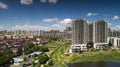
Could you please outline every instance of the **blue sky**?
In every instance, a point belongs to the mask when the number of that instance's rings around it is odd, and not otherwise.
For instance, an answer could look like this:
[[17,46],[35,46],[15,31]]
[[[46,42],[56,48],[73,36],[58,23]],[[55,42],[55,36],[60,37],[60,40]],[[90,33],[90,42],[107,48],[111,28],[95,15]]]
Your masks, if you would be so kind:
[[59,29],[61,30],[65,28],[65,26],[70,24],[72,19],[79,18],[84,18],[88,20],[90,22],[92,22],[96,20],[100,20],[107,19],[105,20],[109,21],[109,26],[112,28],[116,29],[120,29],[120,18],[119,20],[120,12],[120,7],[119,9],[120,4],[119,0],[0,0],[0,30],[4,30],[6,29],[10,30],[21,29],[39,29],[46,30],[55,29]]

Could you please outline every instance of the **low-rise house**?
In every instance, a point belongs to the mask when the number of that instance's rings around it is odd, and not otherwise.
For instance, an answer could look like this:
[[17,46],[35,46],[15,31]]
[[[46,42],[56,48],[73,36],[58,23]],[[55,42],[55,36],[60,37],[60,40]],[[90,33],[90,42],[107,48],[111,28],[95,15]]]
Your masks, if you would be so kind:
[[23,51],[22,50],[22,45],[15,45],[11,47],[12,52],[15,53]]
[[0,52],[5,52],[7,49],[6,45],[2,43],[0,43]]
[[0,46],[0,52],[5,52],[6,51],[6,47],[4,46]]
[[70,53],[79,53],[84,51],[88,51],[87,50],[86,44],[75,44],[71,46],[69,52]]

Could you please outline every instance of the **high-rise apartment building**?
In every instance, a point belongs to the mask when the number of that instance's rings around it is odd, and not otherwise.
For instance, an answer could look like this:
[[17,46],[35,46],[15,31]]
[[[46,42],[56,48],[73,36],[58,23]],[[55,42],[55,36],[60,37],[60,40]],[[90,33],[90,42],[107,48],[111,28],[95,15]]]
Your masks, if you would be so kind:
[[108,33],[108,37],[120,37],[120,31],[113,30],[109,30]]
[[108,23],[104,20],[97,20],[99,21],[95,21],[93,24],[93,36],[94,48],[97,49],[101,49],[102,50],[106,48],[108,43],[107,39],[108,37]]
[[107,43],[108,31],[108,25],[106,21],[102,20],[97,20],[99,21],[95,21],[93,24],[93,42],[96,43]]
[[88,43],[89,39],[89,26],[86,19],[75,19],[77,20],[73,20],[72,25],[72,43],[71,47],[69,51],[71,53],[75,53],[73,52],[77,53],[76,52],[86,51],[87,50],[86,45]]
[[72,39],[72,31],[70,25],[68,28],[67,26],[65,30],[64,31],[65,35],[64,39],[68,41],[71,41]]
[[76,44],[87,44],[89,40],[89,35],[88,31],[89,33],[88,29],[88,27],[89,29],[88,24],[86,19],[75,19],[77,20],[73,20],[72,25],[72,38],[73,42],[71,43]]
[[83,19],[75,19],[77,20],[73,20],[72,25],[72,44],[70,52],[75,52],[86,51],[87,46],[86,48],[87,43],[92,42],[94,43],[94,48],[97,49],[103,49],[107,46],[108,40],[107,41],[108,35],[108,26],[107,22],[103,20],[99,20],[89,24],[88,25],[87,20]]
[[93,24],[91,22],[89,25],[89,42],[93,42]]
[[42,36],[43,35],[43,31],[41,30],[30,30],[32,31],[26,30],[17,30],[12,32],[16,35],[23,36]]

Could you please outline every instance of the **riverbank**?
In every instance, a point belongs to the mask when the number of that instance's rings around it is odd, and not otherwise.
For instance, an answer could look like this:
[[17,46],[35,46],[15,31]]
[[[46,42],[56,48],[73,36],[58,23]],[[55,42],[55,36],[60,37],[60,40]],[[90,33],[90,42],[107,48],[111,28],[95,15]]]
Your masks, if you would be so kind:
[[120,52],[116,51],[109,50],[107,51],[101,51],[93,52],[78,54],[72,54],[70,58],[69,56],[69,62],[72,63],[85,62],[92,62],[105,61],[109,61],[120,62]]

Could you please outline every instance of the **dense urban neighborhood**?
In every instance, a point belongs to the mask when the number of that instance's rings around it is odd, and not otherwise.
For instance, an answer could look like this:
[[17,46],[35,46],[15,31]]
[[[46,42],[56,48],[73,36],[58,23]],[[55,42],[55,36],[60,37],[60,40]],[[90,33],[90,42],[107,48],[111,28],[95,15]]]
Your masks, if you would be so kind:
[[[67,64],[70,63],[74,63],[86,61],[109,61],[113,60],[114,61],[120,61],[119,55],[120,55],[119,51],[120,41],[119,43],[120,39],[119,40],[120,33],[119,31],[111,30],[111,29],[107,27],[107,22],[106,22],[103,20],[94,23],[96,24],[87,24],[86,20],[82,19],[77,19],[72,21],[72,27],[66,27],[66,28],[63,33],[58,30],[44,31],[45,32],[39,31],[34,31],[31,33],[33,31],[28,32],[29,31],[20,31],[16,32],[12,31],[8,32],[5,30],[6,31],[1,31],[0,38],[0,66],[5,67],[5,66],[16,67],[44,67],[53,67],[51,66],[60,67],[67,67]],[[96,26],[98,22],[99,26]],[[96,27],[96,30],[94,30],[94,27]],[[83,26],[78,26],[78,25],[82,25]],[[98,34],[98,32],[100,33],[102,34]],[[34,34],[33,36],[30,34]],[[99,35],[100,37],[100,38],[98,37]],[[80,36],[82,37],[79,37]]]

